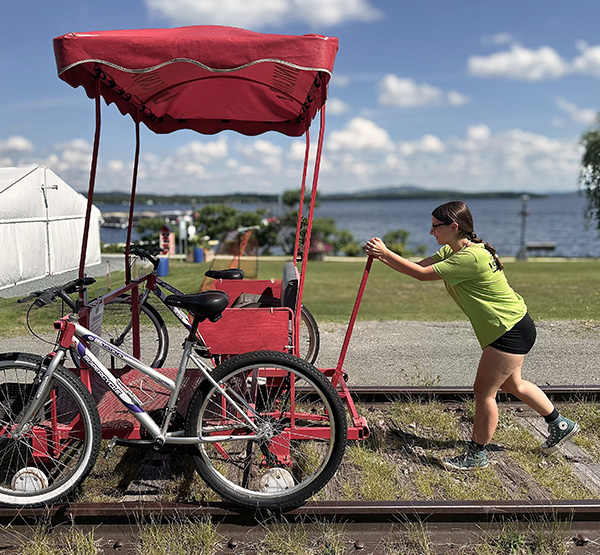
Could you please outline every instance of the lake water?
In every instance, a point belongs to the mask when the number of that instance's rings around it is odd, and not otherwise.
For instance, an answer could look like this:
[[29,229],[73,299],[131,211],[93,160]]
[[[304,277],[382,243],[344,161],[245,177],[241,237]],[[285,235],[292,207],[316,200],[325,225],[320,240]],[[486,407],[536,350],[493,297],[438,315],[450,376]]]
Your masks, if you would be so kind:
[[[421,245],[425,246],[428,254],[440,248],[429,234],[432,210],[445,199],[423,199],[403,200],[369,200],[325,201],[316,209],[315,217],[332,218],[339,229],[348,229],[360,243],[375,235],[382,236],[391,231],[402,228],[409,232],[408,247],[414,250]],[[584,216],[586,199],[577,193],[569,195],[552,195],[528,200],[525,222],[525,242],[550,242],[556,244],[556,248],[550,255],[564,257],[600,257],[600,240],[594,222],[587,223]],[[522,220],[521,214],[522,204],[520,198],[498,199],[469,199],[468,204],[472,212],[477,235],[495,246],[500,255],[513,256],[518,253],[521,242]],[[127,233],[120,229],[101,228],[101,239],[106,243],[124,241]],[[260,207],[267,208],[272,215],[280,214],[284,208],[276,205],[237,204],[236,209],[252,211]],[[155,205],[147,208],[155,211],[186,210],[185,206],[161,206]],[[98,205],[102,212],[123,211],[125,207],[110,205]]]

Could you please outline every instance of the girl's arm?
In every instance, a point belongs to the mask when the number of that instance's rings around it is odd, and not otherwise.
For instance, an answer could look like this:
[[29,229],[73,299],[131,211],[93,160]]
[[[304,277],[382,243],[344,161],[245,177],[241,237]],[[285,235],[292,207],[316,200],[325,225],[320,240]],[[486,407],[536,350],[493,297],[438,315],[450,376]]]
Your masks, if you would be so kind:
[[376,258],[393,269],[401,273],[422,281],[428,281],[441,279],[436,273],[431,265],[435,262],[431,257],[424,259],[417,264],[400,256],[388,249],[384,242],[379,237],[374,237],[366,243],[365,250],[367,254]]
[[428,257],[418,262],[418,266],[419,265],[423,267],[427,267],[433,265],[435,262],[436,261],[432,258],[434,257]]

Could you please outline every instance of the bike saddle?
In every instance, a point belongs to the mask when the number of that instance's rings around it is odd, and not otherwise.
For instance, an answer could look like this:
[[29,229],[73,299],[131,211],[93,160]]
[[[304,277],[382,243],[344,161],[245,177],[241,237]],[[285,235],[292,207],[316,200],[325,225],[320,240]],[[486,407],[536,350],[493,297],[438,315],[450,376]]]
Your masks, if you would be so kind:
[[223,310],[229,305],[229,299],[228,294],[222,291],[216,290],[214,291],[206,291],[195,294],[177,295],[169,295],[164,301],[166,305],[182,308],[188,311],[201,321],[208,319],[214,323],[221,318]]
[[229,268],[231,269],[215,270],[209,270],[205,272],[205,276],[210,278],[217,279],[244,279],[244,273],[242,269],[238,268]]

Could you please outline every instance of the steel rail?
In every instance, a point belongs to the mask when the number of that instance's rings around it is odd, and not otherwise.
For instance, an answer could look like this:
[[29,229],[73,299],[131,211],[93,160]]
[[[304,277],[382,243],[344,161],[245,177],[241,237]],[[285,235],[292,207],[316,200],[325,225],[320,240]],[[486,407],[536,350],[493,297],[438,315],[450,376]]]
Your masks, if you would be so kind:
[[[373,402],[382,403],[406,399],[435,399],[445,401],[461,401],[473,397],[473,388],[469,386],[437,386],[433,387],[421,386],[383,387],[377,386],[351,386],[350,391],[356,402]],[[548,385],[539,387],[550,397],[556,401],[563,401],[584,400],[593,401],[600,400],[600,385]],[[498,391],[498,400],[502,402],[520,402],[517,398],[507,393]]]
[[505,519],[527,521],[545,518],[573,522],[600,522],[600,500],[526,500],[498,501],[484,500],[479,501],[341,501],[307,502],[303,506],[280,513],[265,510],[243,511],[233,505],[220,502],[206,503],[144,502],[79,503],[66,503],[43,508],[18,510],[6,508],[0,508],[0,524],[13,526],[33,523],[41,520],[54,524],[69,523],[79,525],[102,524],[140,524],[145,521],[160,522],[170,522],[187,518],[211,518],[213,522],[251,526],[265,522],[265,515],[271,519],[280,518],[285,521],[318,519],[333,522],[380,523],[413,521],[447,523],[497,522]]

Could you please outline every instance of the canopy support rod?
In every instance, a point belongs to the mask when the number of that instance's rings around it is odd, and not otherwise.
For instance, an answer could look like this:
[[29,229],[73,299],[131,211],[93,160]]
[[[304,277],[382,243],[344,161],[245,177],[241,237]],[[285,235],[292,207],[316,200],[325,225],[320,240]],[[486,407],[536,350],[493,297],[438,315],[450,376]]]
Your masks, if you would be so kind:
[[304,163],[301,186],[297,221],[297,225],[293,259],[295,264],[298,260],[300,237],[302,228],[303,208],[306,186],[306,180],[310,149],[310,136],[308,128],[306,134],[306,142]]
[[135,122],[136,148],[135,146],[134,162],[132,180],[132,184],[130,200],[128,225],[125,252],[125,261],[126,283],[128,285],[131,281],[131,267],[129,263],[129,258],[133,221],[135,198],[137,183],[138,170],[139,166],[140,144],[140,126],[139,121],[137,118]]
[[325,130],[325,105],[321,107],[320,127],[313,176],[310,205],[307,224],[302,261],[298,291],[297,307],[295,317],[296,322],[295,329],[296,333],[295,342],[299,337],[299,332],[303,291],[306,274],[306,270],[310,245],[311,233],[317,194],[317,188]]
[[100,138],[101,117],[100,92],[100,82],[96,79],[95,104],[95,130],[93,150],[90,173],[87,204],[80,259],[79,270],[79,278],[83,278],[85,274],[85,265],[89,232],[93,202],[93,196],[95,184]]

